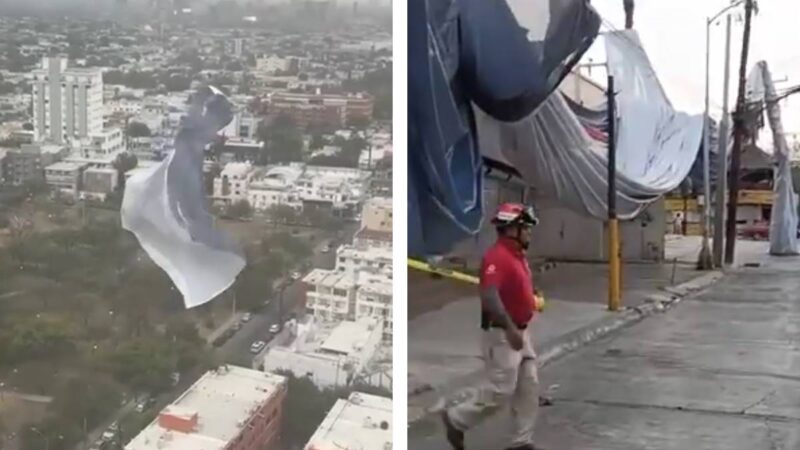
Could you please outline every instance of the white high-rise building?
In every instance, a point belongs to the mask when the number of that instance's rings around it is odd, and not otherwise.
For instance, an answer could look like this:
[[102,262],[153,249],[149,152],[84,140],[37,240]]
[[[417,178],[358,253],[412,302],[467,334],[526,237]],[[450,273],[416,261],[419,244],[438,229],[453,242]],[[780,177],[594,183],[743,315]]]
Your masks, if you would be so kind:
[[103,84],[101,71],[93,69],[67,67],[68,59],[61,57],[45,57],[42,62],[42,67],[32,72],[32,80],[34,139],[38,141],[46,141],[60,144],[102,133],[103,129]]

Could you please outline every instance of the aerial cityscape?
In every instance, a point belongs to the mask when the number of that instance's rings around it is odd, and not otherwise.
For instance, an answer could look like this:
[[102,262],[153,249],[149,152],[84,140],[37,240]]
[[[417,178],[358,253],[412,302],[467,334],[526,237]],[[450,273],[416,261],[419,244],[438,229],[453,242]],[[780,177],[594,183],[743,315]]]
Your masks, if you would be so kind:
[[[278,1],[95,1],[63,0],[49,3],[12,1],[0,7],[0,41],[0,450],[215,449],[299,450],[331,448],[391,449],[392,438],[392,47],[390,2]],[[193,96],[210,86],[231,105],[232,119],[202,148],[202,173],[195,174],[215,227],[238,244],[247,263],[223,291],[200,305],[189,305],[183,285],[139,234],[130,233],[120,213],[133,204],[126,187],[140,184],[174,159],[177,137],[193,123],[188,117]]]

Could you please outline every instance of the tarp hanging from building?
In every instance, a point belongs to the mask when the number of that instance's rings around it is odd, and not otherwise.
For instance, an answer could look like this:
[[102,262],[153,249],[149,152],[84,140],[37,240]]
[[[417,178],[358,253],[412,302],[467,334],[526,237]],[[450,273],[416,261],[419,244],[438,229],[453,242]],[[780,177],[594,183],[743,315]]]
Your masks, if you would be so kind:
[[223,127],[232,120],[231,105],[217,89],[209,88],[193,95],[191,107],[175,139],[175,150],[165,160],[148,171],[136,174],[127,181],[121,211],[123,227],[134,234],[145,251],[168,275],[182,294],[187,308],[198,306],[208,302],[231,286],[238,274],[246,266],[243,254],[235,241],[214,228],[212,215],[208,212],[202,178],[203,153],[205,147]]
[[753,102],[764,105],[773,139],[773,155],[777,165],[774,174],[774,197],[770,219],[770,255],[795,255],[800,254],[797,237],[798,229],[798,197],[794,190],[791,172],[790,152],[780,117],[780,103],[774,100],[778,97],[766,62],[760,61],[753,68],[747,80],[748,102]]
[[599,31],[600,18],[586,0],[410,0],[408,10],[409,156],[408,160],[409,254],[419,256],[446,252],[455,243],[479,231],[484,214],[482,204],[482,160],[475,136],[475,124],[471,106],[473,102],[497,120],[514,121],[527,116],[544,101],[589,47]]
[[[697,157],[703,130],[702,115],[691,116],[674,110],[664,92],[635,31],[618,31],[605,34],[608,67],[615,80],[617,111],[617,208],[620,219],[631,219],[652,201],[675,188],[685,179]],[[560,95],[551,95],[536,112],[514,124],[502,123],[478,112],[480,147],[486,157],[496,159],[517,169],[525,180],[541,195],[553,198],[573,210],[599,218],[607,217],[607,145],[588,131],[585,124],[599,124],[599,114],[579,111]]]

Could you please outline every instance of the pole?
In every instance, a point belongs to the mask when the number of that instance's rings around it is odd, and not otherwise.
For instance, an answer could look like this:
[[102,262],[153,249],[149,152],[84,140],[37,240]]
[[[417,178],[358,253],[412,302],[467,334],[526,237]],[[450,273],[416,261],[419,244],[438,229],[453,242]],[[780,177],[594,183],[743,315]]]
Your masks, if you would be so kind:
[[618,221],[616,211],[616,155],[615,132],[615,107],[614,80],[613,76],[609,74],[607,91],[608,103],[608,201],[608,231],[609,277],[608,310],[617,311],[620,307],[620,249]]
[[726,195],[727,157],[728,129],[729,131],[728,114],[729,80],[730,76],[730,51],[731,29],[731,18],[729,14],[726,18],[726,34],[723,91],[723,103],[722,118],[719,130],[718,145],[717,177],[715,213],[714,218],[715,224],[713,244],[714,260],[715,266],[720,268],[723,267],[723,241],[725,217]]
[[710,270],[712,265],[711,253],[709,245],[710,213],[710,200],[711,196],[710,181],[710,127],[709,108],[710,101],[709,96],[710,86],[710,27],[712,20],[707,17],[706,24],[705,73],[705,96],[703,128],[703,194],[704,200],[702,208],[702,244],[700,254],[698,255],[697,268],[700,270]]
[[753,5],[753,0],[747,0],[745,4],[745,18],[742,49],[739,71],[739,81],[736,110],[734,114],[734,139],[731,160],[731,167],[729,178],[728,212],[726,225],[725,264],[732,264],[734,260],[735,244],[737,230],[736,224],[739,188],[738,183],[741,161],[742,146],[745,133],[745,98],[747,62],[749,51],[751,24]]

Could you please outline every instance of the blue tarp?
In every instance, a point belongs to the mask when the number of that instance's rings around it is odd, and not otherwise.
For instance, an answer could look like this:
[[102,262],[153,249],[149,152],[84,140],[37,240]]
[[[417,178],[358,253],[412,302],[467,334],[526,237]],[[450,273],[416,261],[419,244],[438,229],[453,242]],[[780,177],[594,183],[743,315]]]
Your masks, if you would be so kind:
[[[531,0],[512,11],[506,0],[410,0],[408,13],[409,153],[408,196],[409,256],[421,256],[445,253],[454,243],[478,232],[484,215],[482,204],[482,161],[477,142],[473,103],[498,121],[515,121],[528,116],[548,97],[595,39],[599,30],[600,18],[586,0]],[[522,27],[515,13],[534,11],[536,26]]]

